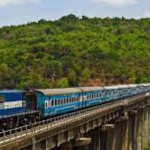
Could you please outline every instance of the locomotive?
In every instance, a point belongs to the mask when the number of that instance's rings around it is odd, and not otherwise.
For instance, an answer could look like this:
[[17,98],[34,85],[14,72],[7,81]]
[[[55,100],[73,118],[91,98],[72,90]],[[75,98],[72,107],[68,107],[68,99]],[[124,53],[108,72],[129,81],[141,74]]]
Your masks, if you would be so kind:
[[11,90],[1,90],[0,93],[0,129],[1,131],[10,129],[29,124],[31,124],[40,120],[46,119],[50,117],[59,115],[82,109],[107,102],[125,98],[140,94],[150,92],[150,84],[133,84],[131,85],[119,85],[115,86],[97,87],[79,87],[73,88],[51,89],[35,89],[31,91]]

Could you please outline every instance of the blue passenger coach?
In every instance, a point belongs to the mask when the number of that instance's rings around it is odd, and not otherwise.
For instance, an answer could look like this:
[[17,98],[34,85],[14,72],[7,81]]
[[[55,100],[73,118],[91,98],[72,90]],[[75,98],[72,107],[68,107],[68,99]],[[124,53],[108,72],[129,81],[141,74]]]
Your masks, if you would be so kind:
[[37,98],[37,108],[41,113],[41,115],[45,117],[47,116],[51,116],[65,113],[67,112],[76,110],[82,107],[82,94],[81,90],[80,90],[76,88],[67,88],[65,89],[53,89],[35,90],[35,91]]
[[13,90],[1,90],[0,93],[0,117],[1,117],[14,114],[17,113],[24,112],[25,110],[25,101],[23,95],[23,91]]
[[79,88],[82,92],[82,98],[83,100],[82,107],[86,107],[102,103],[104,99],[103,100],[102,96],[104,92],[104,88],[102,87],[79,87]]

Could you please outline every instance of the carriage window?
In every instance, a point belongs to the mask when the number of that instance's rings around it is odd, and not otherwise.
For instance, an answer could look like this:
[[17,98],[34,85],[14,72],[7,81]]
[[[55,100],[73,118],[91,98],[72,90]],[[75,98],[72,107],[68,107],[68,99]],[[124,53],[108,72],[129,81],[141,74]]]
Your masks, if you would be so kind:
[[59,101],[55,100],[55,106],[57,106],[57,102]]
[[64,104],[66,104],[66,99],[64,99]]
[[63,103],[63,99],[60,99],[60,105],[64,104]]
[[52,100],[52,106],[54,106],[54,100]]
[[5,96],[4,95],[0,95],[0,102],[4,102],[5,100]]
[[65,99],[63,99],[63,104],[65,104]]
[[60,105],[60,100],[58,100],[57,104]]
[[3,109],[4,108],[4,104],[2,103],[0,103],[0,109]]
[[22,101],[22,106],[25,107],[26,107],[26,102],[24,101]]
[[48,102],[45,102],[45,108],[49,107],[48,106]]

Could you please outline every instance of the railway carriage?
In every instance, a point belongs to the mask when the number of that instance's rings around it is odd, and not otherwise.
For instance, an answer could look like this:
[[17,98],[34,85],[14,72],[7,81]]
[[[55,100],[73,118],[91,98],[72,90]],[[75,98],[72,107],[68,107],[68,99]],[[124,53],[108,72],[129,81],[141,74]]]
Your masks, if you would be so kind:
[[37,115],[37,111],[35,111],[35,110],[31,112],[26,110],[26,100],[24,96],[25,91],[13,90],[1,90],[0,93],[0,131],[10,129],[16,127],[27,124],[27,123],[32,122],[32,119],[34,115]]
[[140,85],[143,87],[143,92],[148,92],[150,89],[150,84],[144,84]]
[[138,90],[138,86],[135,84],[130,84],[129,87],[130,91],[129,89],[129,96],[132,96],[138,94],[137,92],[138,92],[137,88]]
[[76,88],[66,88],[62,89],[54,89],[36,90],[34,91],[36,95],[37,99],[37,108],[41,113],[41,115],[45,117],[50,116],[54,116],[59,114],[63,114],[67,112],[74,111],[81,108],[82,106],[82,94],[81,90],[80,90]]
[[79,87],[79,88],[82,92],[82,102],[83,100],[82,105],[82,107],[86,107],[102,103],[103,101],[103,99],[102,98],[105,92],[104,88],[102,87]]
[[106,101],[119,99],[118,86],[108,86],[104,88],[106,89],[104,90],[108,91],[107,98],[106,96],[104,100]]
[[117,88],[118,86],[119,94],[119,99],[124,98],[128,96],[130,92],[130,88],[129,85],[118,85]]

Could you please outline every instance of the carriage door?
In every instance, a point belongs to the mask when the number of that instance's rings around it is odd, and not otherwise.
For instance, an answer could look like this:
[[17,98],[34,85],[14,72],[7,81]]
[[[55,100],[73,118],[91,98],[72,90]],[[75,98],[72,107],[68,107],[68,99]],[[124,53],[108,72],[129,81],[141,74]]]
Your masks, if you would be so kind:
[[26,96],[26,110],[28,111],[37,110],[37,96],[35,94],[27,93]]

